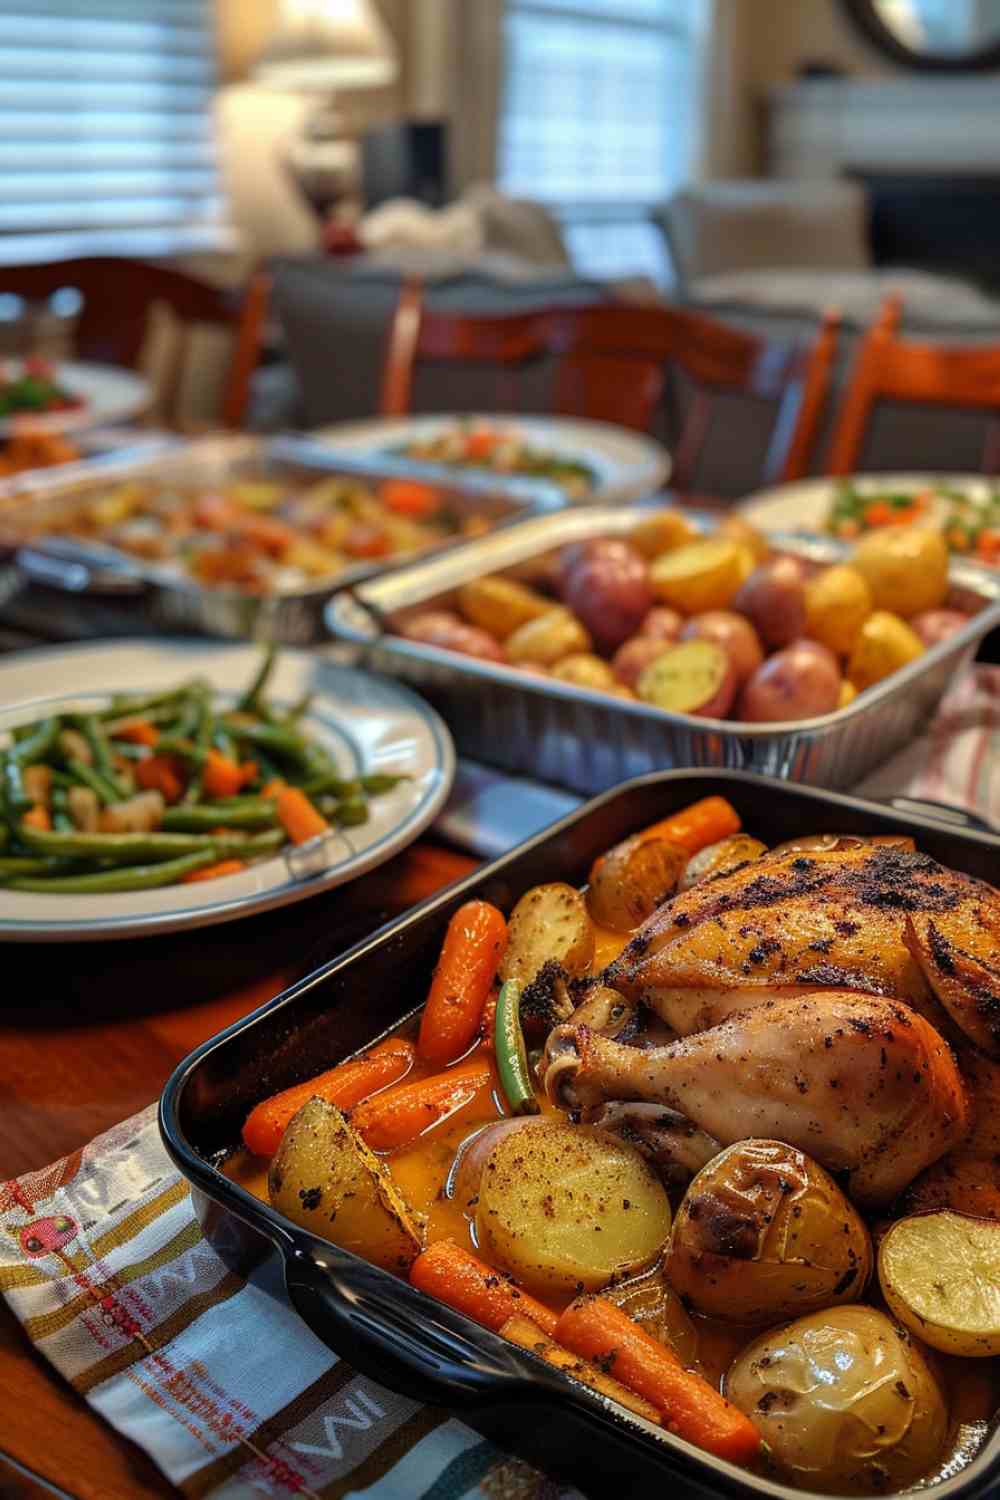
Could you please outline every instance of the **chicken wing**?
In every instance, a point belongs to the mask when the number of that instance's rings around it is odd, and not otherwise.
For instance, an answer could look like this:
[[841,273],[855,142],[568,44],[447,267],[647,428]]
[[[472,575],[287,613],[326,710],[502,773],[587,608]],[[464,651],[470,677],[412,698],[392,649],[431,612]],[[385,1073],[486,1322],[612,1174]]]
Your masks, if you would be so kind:
[[[633,937],[605,974],[606,982],[626,996],[646,1003],[681,1035],[690,1035],[777,994],[794,995],[836,988],[899,999],[935,1018],[940,1014],[925,977],[927,959],[919,938],[935,923],[958,953],[959,934],[970,962],[952,964],[945,987],[939,976],[946,959],[939,961],[931,978],[950,1014],[980,1046],[990,1038],[982,1007],[994,1021],[992,990],[987,1004],[981,989],[987,964],[1000,992],[1000,894],[972,878],[948,870],[926,855],[887,845],[868,844],[853,848],[771,854],[729,875],[684,892],[662,906]],[[1000,999],[996,1000],[996,1023],[1000,1043]]]
[[574,1041],[554,1059],[546,1074],[546,1086],[555,1102],[590,1111],[606,1101],[640,1100],[668,1106],[724,1145],[751,1137],[779,1139],[807,1152],[830,1170],[849,1173],[849,1190],[861,1204],[888,1204],[922,1170],[952,1148],[967,1130],[967,1104],[962,1079],[949,1047],[926,1020],[899,1002],[842,991],[824,991],[803,996],[772,998],[709,1029],[658,1048],[628,1047],[579,1026]]

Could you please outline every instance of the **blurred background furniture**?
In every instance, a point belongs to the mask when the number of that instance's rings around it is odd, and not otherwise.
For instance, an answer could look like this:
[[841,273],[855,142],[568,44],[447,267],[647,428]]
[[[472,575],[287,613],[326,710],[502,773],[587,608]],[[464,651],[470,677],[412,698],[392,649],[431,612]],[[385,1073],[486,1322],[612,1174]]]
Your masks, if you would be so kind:
[[678,394],[670,379],[679,374],[688,389],[665,418],[672,424],[673,484],[683,492],[696,485],[703,453],[712,432],[714,401],[727,392],[767,403],[774,411],[773,430],[761,477],[770,482],[801,477],[807,468],[826,399],[837,338],[837,317],[827,314],[813,343],[780,345],[733,330],[711,318],[667,306],[637,308],[608,304],[577,308],[549,308],[508,316],[459,315],[425,308],[423,283],[411,280],[401,291],[390,335],[383,386],[382,413],[387,416],[409,415],[415,374],[420,364],[448,368],[481,368],[497,377],[494,398],[484,410],[518,410],[519,383],[535,365],[549,363],[550,381],[546,410],[574,417],[609,422],[647,432],[656,425],[662,404]]
[[37,265],[0,268],[0,294],[14,295],[29,303],[41,303],[70,289],[77,294],[69,353],[78,358],[144,370],[153,377],[156,395],[151,417],[170,426],[183,426],[187,382],[201,354],[197,343],[203,330],[212,330],[220,338],[223,355],[215,416],[226,426],[240,427],[247,407],[250,382],[258,356],[267,297],[267,279],[262,272],[251,278],[245,291],[223,288],[179,270],[125,258],[96,257]]

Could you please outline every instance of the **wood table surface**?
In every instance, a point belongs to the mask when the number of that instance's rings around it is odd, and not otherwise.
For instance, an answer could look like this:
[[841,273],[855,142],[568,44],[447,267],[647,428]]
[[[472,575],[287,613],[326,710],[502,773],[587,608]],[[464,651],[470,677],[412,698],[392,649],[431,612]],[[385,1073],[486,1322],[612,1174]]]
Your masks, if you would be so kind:
[[[473,860],[425,839],[367,877],[298,905],[240,922],[146,940],[85,944],[1,945],[4,1001],[0,1023],[0,1175],[3,1180],[47,1165],[153,1101],[177,1063],[196,1045],[279,992],[286,985],[475,866]],[[0,1500],[25,1500],[54,1495],[86,1500],[158,1500],[179,1495],[138,1447],[118,1435],[93,1412],[31,1347],[11,1314],[0,1303]]]

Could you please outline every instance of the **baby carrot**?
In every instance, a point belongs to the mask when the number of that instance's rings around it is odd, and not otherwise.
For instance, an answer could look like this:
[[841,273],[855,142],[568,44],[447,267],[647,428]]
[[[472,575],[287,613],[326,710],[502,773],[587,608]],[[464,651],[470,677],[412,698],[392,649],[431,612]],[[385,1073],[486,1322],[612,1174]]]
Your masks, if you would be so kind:
[[320,814],[306,795],[298,787],[280,786],[274,792],[279,819],[294,844],[300,844],[328,831],[330,826],[324,817]]
[[249,1150],[258,1156],[269,1157],[276,1152],[286,1126],[298,1109],[312,1097],[317,1096],[343,1110],[351,1109],[377,1090],[397,1081],[411,1068],[414,1060],[414,1049],[410,1042],[397,1038],[391,1038],[370,1049],[367,1053],[343,1063],[301,1084],[295,1085],[264,1100],[252,1110],[243,1127],[243,1139]]
[[118,724],[114,729],[112,738],[136,745],[146,746],[150,748],[155,747],[159,737],[159,731],[155,725],[148,720],[140,719],[133,720]]
[[192,883],[219,878],[241,872],[245,867],[245,862],[237,858],[229,858],[212,865],[196,870],[184,877],[181,883]]
[[480,1090],[488,1087],[492,1080],[492,1070],[486,1061],[472,1061],[412,1083],[404,1083],[362,1103],[352,1112],[351,1122],[371,1149],[388,1151],[406,1145],[436,1123],[470,1102]]
[[499,1331],[502,1337],[534,1353],[551,1365],[565,1371],[582,1383],[615,1400],[621,1405],[657,1425],[662,1425],[662,1415],[657,1408],[587,1361],[565,1349],[547,1336],[542,1329],[529,1318],[519,1314],[508,1319]]
[[497,1333],[512,1316],[522,1314],[538,1326],[544,1334],[551,1336],[556,1326],[556,1314],[477,1257],[451,1240],[442,1240],[433,1244],[415,1259],[410,1269],[410,1282],[418,1288]]
[[506,945],[507,931],[505,919],[497,908],[484,901],[469,901],[457,910],[450,921],[421,1019],[417,1050],[419,1057],[436,1067],[444,1067],[467,1051],[476,1036],[495,975]]
[[639,836],[644,841],[656,838],[682,846],[690,855],[740,830],[741,819],[729,802],[718,796],[710,796],[696,802],[676,813],[642,830]]
[[239,764],[213,747],[207,750],[203,771],[203,788],[207,796],[214,800],[220,800],[237,795],[243,788],[243,776]]
[[753,1423],[703,1378],[684,1369],[674,1354],[611,1302],[598,1296],[578,1298],[559,1317],[553,1335],[558,1343],[598,1365],[663,1412],[668,1429],[696,1445],[732,1462],[745,1463],[758,1453],[762,1438]]
[[181,778],[181,763],[178,757],[170,755],[154,755],[136,763],[135,770],[136,781],[143,789],[160,791],[168,805],[179,801],[184,789],[184,784]]
[[50,814],[46,806],[42,803],[36,803],[23,815],[22,823],[37,830],[48,831],[52,826]]

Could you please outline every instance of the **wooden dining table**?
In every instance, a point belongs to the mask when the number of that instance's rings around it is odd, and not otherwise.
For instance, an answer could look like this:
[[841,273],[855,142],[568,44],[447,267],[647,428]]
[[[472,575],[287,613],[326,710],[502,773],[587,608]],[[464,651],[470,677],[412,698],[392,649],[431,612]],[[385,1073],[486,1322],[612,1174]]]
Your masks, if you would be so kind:
[[[370,875],[306,902],[238,922],[171,935],[111,943],[5,944],[0,949],[5,994],[0,1028],[0,1180],[48,1165],[154,1101],[177,1063],[199,1043],[278,994],[287,985],[476,866],[476,861],[427,837]],[[0,1303],[0,1500],[55,1496],[84,1500],[158,1500],[180,1495],[139,1448],[106,1425],[32,1347],[9,1311]]]

